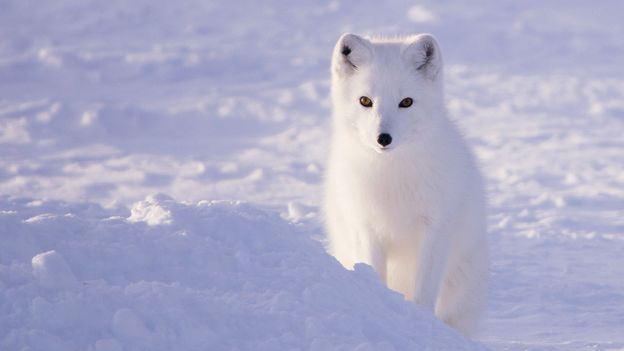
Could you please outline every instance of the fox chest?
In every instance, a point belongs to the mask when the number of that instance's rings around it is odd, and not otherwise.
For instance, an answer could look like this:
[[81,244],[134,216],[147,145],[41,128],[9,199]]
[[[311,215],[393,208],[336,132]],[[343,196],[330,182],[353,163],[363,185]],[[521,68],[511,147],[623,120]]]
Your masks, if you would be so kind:
[[405,172],[397,172],[389,174],[376,170],[365,172],[354,172],[348,179],[344,179],[341,185],[340,201],[345,215],[352,226],[394,241],[417,235],[429,225],[435,213],[435,197],[430,186],[416,175]]

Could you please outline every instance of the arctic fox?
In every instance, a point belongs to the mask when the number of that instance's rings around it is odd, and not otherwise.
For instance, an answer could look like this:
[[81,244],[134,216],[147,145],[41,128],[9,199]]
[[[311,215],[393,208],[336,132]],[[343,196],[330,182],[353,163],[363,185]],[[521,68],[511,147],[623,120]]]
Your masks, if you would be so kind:
[[404,294],[406,298],[429,308],[442,320],[467,335],[476,331],[485,300],[488,266],[484,192],[481,177],[473,156],[453,123],[448,119],[443,98],[442,59],[438,44],[431,34],[421,34],[395,39],[366,38],[344,33],[335,46],[332,62],[333,133],[325,183],[324,212],[330,252],[348,269],[361,262],[370,264],[389,288]]

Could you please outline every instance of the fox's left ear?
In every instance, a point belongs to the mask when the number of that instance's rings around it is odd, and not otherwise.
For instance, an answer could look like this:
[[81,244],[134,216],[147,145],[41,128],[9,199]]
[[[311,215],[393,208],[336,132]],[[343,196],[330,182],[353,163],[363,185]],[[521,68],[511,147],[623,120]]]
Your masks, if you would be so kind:
[[415,70],[423,73],[428,79],[435,80],[440,76],[443,64],[439,46],[435,38],[429,34],[419,34],[410,39],[402,51],[402,56],[409,64],[413,66]]

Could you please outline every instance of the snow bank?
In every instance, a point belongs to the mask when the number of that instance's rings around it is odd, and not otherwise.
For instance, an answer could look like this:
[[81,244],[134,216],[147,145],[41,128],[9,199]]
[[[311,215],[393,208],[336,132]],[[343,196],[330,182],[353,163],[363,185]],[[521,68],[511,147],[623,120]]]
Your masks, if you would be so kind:
[[482,350],[481,346],[466,340],[437,320],[428,312],[383,287],[369,266],[361,265],[354,271],[345,270],[299,227],[283,220],[277,214],[242,203],[205,201],[194,204],[182,204],[164,196],[154,196],[135,204],[130,215],[89,205],[38,202],[1,198],[0,203],[0,335],[2,350],[226,350],[285,350],[289,349],[332,350]]

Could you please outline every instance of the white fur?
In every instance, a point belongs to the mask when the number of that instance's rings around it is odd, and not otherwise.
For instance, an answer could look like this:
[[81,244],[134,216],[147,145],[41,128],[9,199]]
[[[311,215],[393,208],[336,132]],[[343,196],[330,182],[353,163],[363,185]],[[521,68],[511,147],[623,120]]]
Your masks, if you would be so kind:
[[[333,135],[326,177],[324,209],[331,253],[348,269],[360,262],[371,264],[389,288],[401,292],[408,298],[433,310],[439,318],[467,335],[476,330],[485,299],[488,265],[486,236],[484,191],[480,174],[472,155],[453,123],[448,119],[444,103],[442,77],[442,60],[437,42],[431,35],[425,34],[393,39],[368,39],[345,33],[339,40],[334,51],[332,64]],[[386,149],[378,145],[377,138],[380,133],[389,133],[394,140]],[[398,104],[404,97],[411,97],[414,102],[410,108],[399,108]],[[367,109],[358,102],[361,96],[372,98],[373,106]],[[351,51],[347,56],[341,53],[346,45]]]

